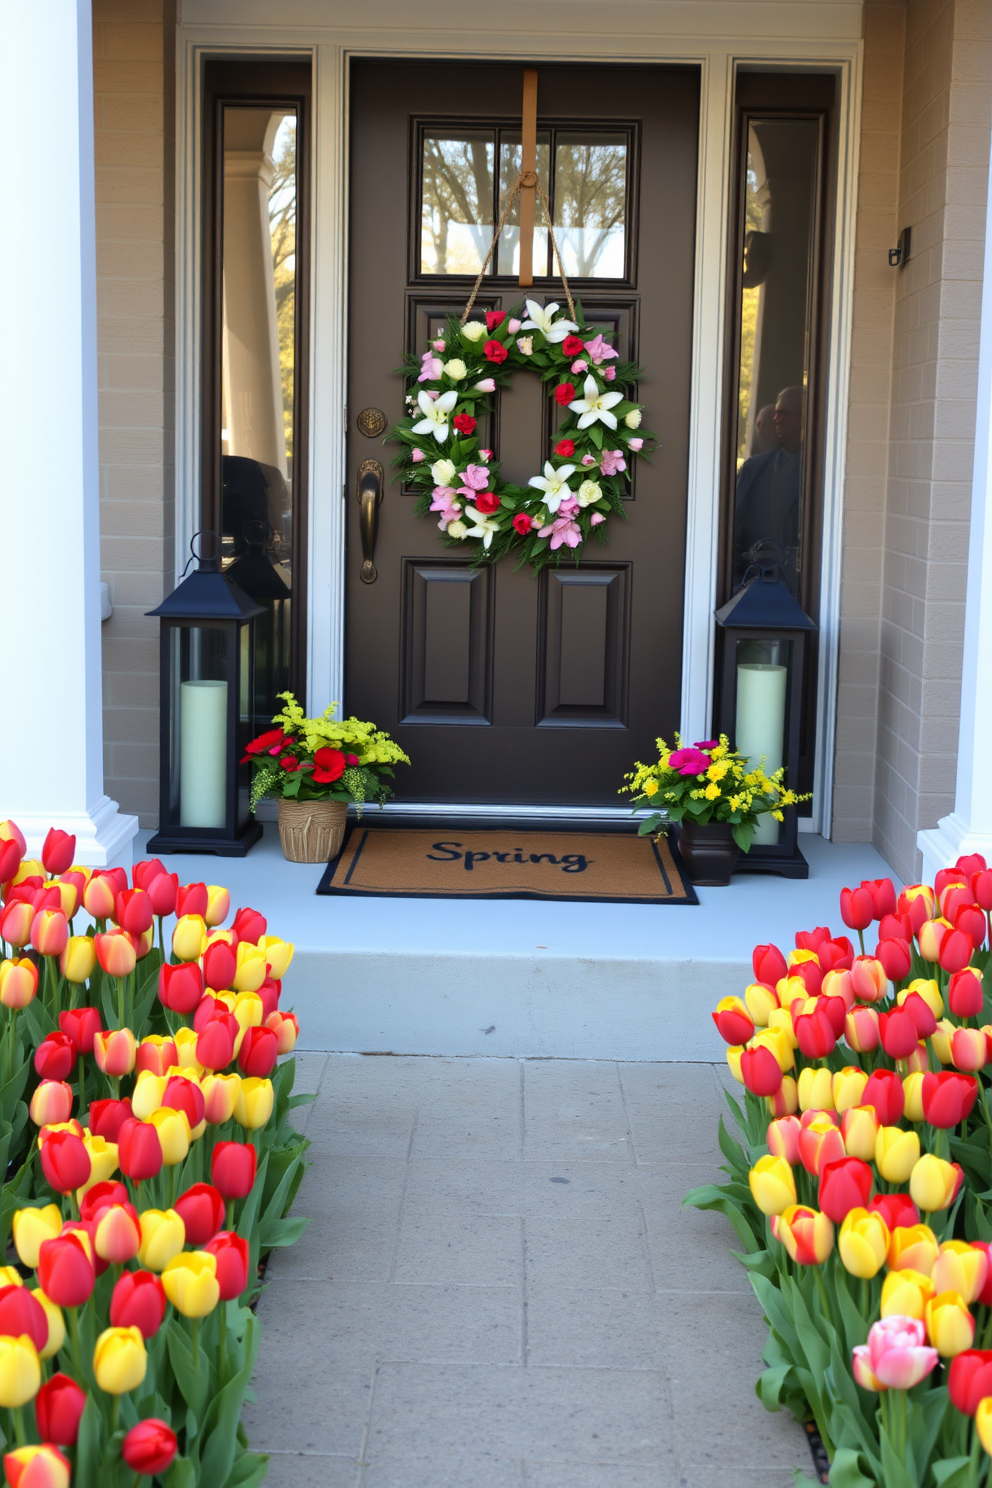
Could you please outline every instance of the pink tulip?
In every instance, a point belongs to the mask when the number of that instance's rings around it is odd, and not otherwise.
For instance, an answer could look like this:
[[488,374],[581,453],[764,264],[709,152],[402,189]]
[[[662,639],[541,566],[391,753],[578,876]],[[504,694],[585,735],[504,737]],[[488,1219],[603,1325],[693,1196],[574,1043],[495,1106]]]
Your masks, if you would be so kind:
[[925,1346],[926,1330],[923,1322],[906,1316],[894,1314],[875,1323],[870,1330],[867,1345],[856,1350],[867,1363],[876,1379],[886,1388],[909,1390],[922,1381],[936,1366],[939,1356],[935,1348]]

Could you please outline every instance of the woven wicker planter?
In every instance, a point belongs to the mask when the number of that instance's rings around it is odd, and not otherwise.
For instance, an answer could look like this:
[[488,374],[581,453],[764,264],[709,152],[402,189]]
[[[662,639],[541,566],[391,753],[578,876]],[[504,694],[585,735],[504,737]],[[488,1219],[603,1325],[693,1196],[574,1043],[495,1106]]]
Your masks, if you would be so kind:
[[278,801],[278,820],[282,849],[285,857],[292,862],[324,863],[339,854],[343,841],[347,812],[347,803],[333,800],[320,800],[304,802],[281,798]]

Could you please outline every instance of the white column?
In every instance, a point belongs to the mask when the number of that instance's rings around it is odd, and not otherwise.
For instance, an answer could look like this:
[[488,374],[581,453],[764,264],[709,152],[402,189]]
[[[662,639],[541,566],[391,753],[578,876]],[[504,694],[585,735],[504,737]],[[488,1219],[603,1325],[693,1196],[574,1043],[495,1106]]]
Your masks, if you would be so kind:
[[940,820],[935,829],[920,831],[917,841],[923,856],[923,878],[932,882],[934,873],[964,853],[981,852],[992,863],[992,773],[989,756],[992,745],[992,178],[991,174],[986,224],[975,448],[970,528],[958,752],[954,813]]
[[[0,818],[16,819],[34,852],[51,824],[77,834],[77,861],[97,866],[129,859],[138,819],[121,814],[103,792],[92,38],[90,0],[46,0],[41,7],[18,0],[0,0],[0,117],[4,139],[23,142],[23,165],[0,207],[0,505],[4,554],[0,577],[0,633],[4,655],[0,676]],[[44,58],[44,94],[38,91],[38,59]]]

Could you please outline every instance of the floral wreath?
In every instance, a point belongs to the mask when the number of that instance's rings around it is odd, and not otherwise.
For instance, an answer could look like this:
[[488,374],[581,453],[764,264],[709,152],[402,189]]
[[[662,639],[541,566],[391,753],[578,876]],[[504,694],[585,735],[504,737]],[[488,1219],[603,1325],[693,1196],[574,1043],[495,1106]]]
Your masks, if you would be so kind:
[[[403,482],[418,493],[417,514],[436,513],[448,547],[474,542],[473,561],[493,563],[514,549],[535,571],[580,548],[594,530],[604,545],[606,518],[612,513],[625,517],[623,501],[631,460],[652,436],[640,431],[641,405],[627,395],[639,372],[634,363],[623,363],[602,333],[586,323],[582,309],[568,300],[574,319],[557,316],[560,306],[526,300],[526,310],[485,312],[485,321],[448,316],[444,332],[421,357],[407,356],[404,368],[420,386],[405,397],[410,410],[390,434],[404,446],[394,463]],[[491,407],[491,395],[519,368],[537,371],[566,416],[558,429],[550,460],[522,488],[504,480],[491,450],[480,447],[477,431],[479,413]]]

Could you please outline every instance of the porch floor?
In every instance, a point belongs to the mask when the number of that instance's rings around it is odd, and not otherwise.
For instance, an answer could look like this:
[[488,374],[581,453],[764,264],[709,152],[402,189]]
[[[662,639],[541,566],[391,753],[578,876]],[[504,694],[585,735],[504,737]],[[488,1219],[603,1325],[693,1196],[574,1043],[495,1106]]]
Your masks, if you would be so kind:
[[272,1453],[268,1485],[284,1488],[788,1488],[795,1468],[813,1476],[806,1436],[790,1416],[766,1414],[753,1392],[766,1330],[744,1270],[729,1255],[734,1235],[722,1217],[679,1208],[686,1190],[714,1178],[720,1160],[716,1138],[726,1073],[719,1065],[341,1056],[312,1052],[299,1057],[299,1088],[318,1092],[315,1104],[302,1110],[312,1160],[295,1207],[313,1220],[298,1246],[272,1255],[260,1307],[264,1339],[246,1425],[253,1448]]
[[[183,882],[207,879],[229,886],[233,905],[250,903],[267,914],[271,932],[293,941],[298,949],[286,989],[301,1021],[301,1047],[321,1050],[525,1058],[608,1058],[622,1060],[710,1060],[715,1054],[710,1009],[727,992],[739,992],[750,978],[750,951],[759,940],[791,947],[795,930],[826,923],[839,930],[838,896],[841,886],[890,873],[887,863],[870,844],[835,844],[809,833],[799,839],[811,869],[806,881],[738,873],[727,888],[699,888],[699,906],[577,903],[546,901],[316,897],[322,866],[291,864],[282,857],[276,825],[266,823],[264,838],[243,860],[175,853],[166,860]],[[145,832],[135,844],[135,856],[144,856]]]

